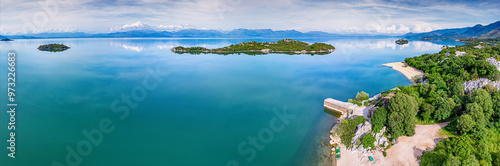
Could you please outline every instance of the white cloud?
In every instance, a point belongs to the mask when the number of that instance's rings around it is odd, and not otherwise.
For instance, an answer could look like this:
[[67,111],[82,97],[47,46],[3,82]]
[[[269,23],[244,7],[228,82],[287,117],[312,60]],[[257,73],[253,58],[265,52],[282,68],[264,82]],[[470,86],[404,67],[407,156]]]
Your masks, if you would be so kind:
[[[151,26],[147,24],[137,21],[137,22],[120,26],[110,28],[109,31],[114,32],[132,31],[135,30],[145,30],[164,31],[176,31],[186,29],[196,29],[196,27],[191,25],[165,25]],[[203,29],[205,28],[200,28]]]

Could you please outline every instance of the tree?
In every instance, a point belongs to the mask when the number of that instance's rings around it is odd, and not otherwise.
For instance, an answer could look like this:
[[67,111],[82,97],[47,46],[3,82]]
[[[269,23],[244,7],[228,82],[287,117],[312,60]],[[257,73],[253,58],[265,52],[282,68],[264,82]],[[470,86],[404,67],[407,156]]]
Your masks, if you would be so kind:
[[428,103],[424,103],[421,108],[420,114],[424,121],[430,121],[432,119],[434,111],[435,111],[435,107],[432,105]]
[[453,113],[455,105],[455,101],[451,98],[437,97],[439,98],[436,98],[435,104],[437,108],[437,109],[434,114],[436,120],[444,120],[450,117]]
[[462,166],[479,166],[479,162],[474,155],[470,155],[468,158],[462,161]]
[[402,93],[398,93],[393,97],[389,100],[388,111],[389,109],[389,117],[388,121],[389,129],[395,139],[396,138],[403,135],[411,136],[415,134],[415,129],[416,121],[415,117],[418,111],[418,105],[415,99],[411,96]]
[[474,143],[474,141],[466,135],[463,136],[446,139],[445,140],[446,147],[447,147],[449,152],[455,156],[460,157],[462,160],[465,159],[471,155],[473,155],[473,150],[475,149],[473,145]]
[[466,107],[466,113],[470,115],[472,119],[476,122],[475,128],[477,128],[484,127],[486,124],[485,117],[483,113],[483,110],[481,106],[478,105],[480,104],[474,103],[468,103]]
[[463,83],[457,82],[455,82],[450,89],[451,95],[462,95],[466,94],[464,92],[464,88],[462,84]]
[[482,108],[484,112],[485,120],[489,121],[491,116],[494,112],[493,111],[493,105],[492,100],[490,95],[486,90],[482,89],[477,89],[473,91],[471,99],[471,102],[474,102],[480,105]]
[[489,93],[491,93],[495,91],[498,91],[498,88],[495,87],[490,84],[487,84],[483,86],[484,87],[481,87]]
[[461,162],[459,157],[451,156],[446,160],[446,163],[445,161],[444,166],[460,166]]
[[356,98],[358,101],[362,101],[370,99],[369,98],[369,94],[363,91],[362,92],[358,92],[356,96]]
[[363,136],[361,141],[363,145],[363,149],[364,147],[365,149],[369,147],[372,147],[370,148],[374,149],[374,143],[376,140],[374,136],[370,133],[368,133],[364,136]]
[[431,82],[434,84],[436,84],[437,88],[440,89],[446,90],[447,88],[446,82],[439,76],[438,76]]
[[387,121],[387,110],[385,107],[381,107],[377,109],[376,109],[371,119],[372,124],[373,126],[373,130],[375,133],[379,133],[382,128],[386,125]]
[[458,120],[458,130],[459,130],[461,134],[466,134],[473,130],[476,124],[476,123],[470,115],[466,114],[463,115],[462,114]]

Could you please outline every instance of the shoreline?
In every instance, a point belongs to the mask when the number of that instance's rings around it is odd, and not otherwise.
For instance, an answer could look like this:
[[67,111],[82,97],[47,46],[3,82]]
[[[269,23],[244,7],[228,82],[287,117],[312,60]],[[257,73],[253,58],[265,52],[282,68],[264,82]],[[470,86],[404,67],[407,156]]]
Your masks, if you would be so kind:
[[381,65],[387,66],[401,73],[407,78],[411,81],[413,82],[412,78],[415,76],[420,76],[421,79],[424,74],[421,70],[419,70],[412,66],[408,66],[405,62],[392,62],[390,63],[385,63]]

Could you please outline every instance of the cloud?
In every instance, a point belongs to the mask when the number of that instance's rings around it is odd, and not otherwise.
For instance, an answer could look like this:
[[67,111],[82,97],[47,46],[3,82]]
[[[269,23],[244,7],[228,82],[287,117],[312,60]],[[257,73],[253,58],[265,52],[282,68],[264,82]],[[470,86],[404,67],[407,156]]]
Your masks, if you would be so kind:
[[[312,31],[370,33],[377,33],[398,34],[408,32],[423,32],[440,28],[450,28],[470,26],[477,24],[487,24],[498,20],[500,13],[500,0],[465,0],[461,1],[447,0],[442,1],[424,0],[395,1],[391,0],[354,0],[350,1],[332,0],[255,0],[251,1],[239,0],[168,0],[164,1],[156,0],[114,0],[110,1],[92,0],[81,0],[77,1],[63,0],[3,0],[0,4],[2,33],[27,31],[25,26],[28,22],[32,25],[30,31],[40,31],[48,29],[78,29],[82,31],[100,33],[110,31],[122,31],[132,29],[139,30],[146,29],[172,31],[189,28],[204,27],[208,29],[216,29],[229,30],[239,28],[259,29],[264,28],[270,28],[276,30],[295,29],[301,31]],[[138,20],[142,21],[129,24],[130,20]],[[48,9],[46,4],[52,4]]]
[[151,26],[147,24],[137,21],[137,22],[120,26],[110,28],[109,31],[114,32],[132,31],[135,30],[144,30],[163,31],[176,31],[186,29],[196,29],[196,27],[191,25],[165,25]]

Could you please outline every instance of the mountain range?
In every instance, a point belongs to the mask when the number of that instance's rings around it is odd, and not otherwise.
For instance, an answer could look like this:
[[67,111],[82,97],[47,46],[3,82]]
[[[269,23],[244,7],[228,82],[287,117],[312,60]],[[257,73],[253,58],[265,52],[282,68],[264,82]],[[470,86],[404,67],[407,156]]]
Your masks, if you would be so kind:
[[[81,32],[51,32],[31,34],[22,35],[0,36],[0,38],[22,39],[43,38],[114,38],[137,37],[153,37],[176,38],[289,38],[312,37],[331,37],[354,36],[368,36],[362,34],[352,35],[354,34],[345,35],[335,34],[319,31],[301,32],[294,30],[282,30],[260,29],[236,29],[229,31],[202,29],[183,29],[176,31],[163,31],[156,29],[132,29],[132,30],[116,32],[92,34]],[[400,37],[411,39],[432,38],[437,39],[460,38],[496,38],[500,37],[500,21],[498,21],[485,26],[478,24],[472,27],[445,29],[422,33],[408,33]],[[379,35],[379,37],[383,37],[386,35]]]
[[429,32],[421,33],[408,33],[404,35],[402,35],[406,38],[496,38],[500,37],[500,21],[498,21],[485,26],[478,24],[472,27],[459,28],[447,29],[437,30]]
[[303,33],[295,30],[282,30],[260,29],[236,29],[229,31],[212,30],[200,29],[183,29],[185,30],[174,31],[176,32],[166,31],[144,30],[134,30],[122,32],[102,33],[96,34],[92,34],[80,32],[72,32],[50,33],[41,33],[21,35],[6,36],[1,38],[21,39],[32,38],[110,38],[133,37],[154,37],[177,38],[257,38],[279,38],[302,37],[339,37],[344,35],[333,34],[325,32],[317,31],[312,31]]

